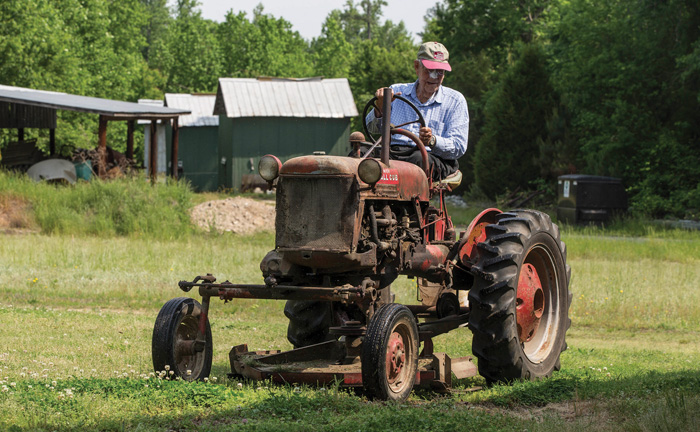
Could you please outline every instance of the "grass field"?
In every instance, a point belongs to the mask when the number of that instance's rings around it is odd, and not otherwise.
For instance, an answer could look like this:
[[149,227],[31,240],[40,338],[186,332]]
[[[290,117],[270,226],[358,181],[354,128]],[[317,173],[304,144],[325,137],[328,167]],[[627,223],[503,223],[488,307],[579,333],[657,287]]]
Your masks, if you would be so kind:
[[[228,365],[227,352],[233,344],[247,342],[251,348],[288,348],[282,302],[246,300],[213,303],[211,318],[215,350],[212,378],[208,383],[168,382],[151,375],[150,344],[153,322],[162,303],[181,294],[175,282],[206,272],[238,282],[261,283],[257,263],[275,241],[271,233],[247,237],[203,235],[168,241],[138,239],[32,235],[1,235],[0,246],[0,430],[228,430],[235,429],[278,430],[282,422],[286,430],[469,430],[696,430],[700,420],[700,290],[700,240],[695,233],[670,232],[642,237],[601,237],[593,232],[564,230],[573,276],[572,327],[568,334],[569,350],[562,355],[562,371],[549,380],[467,391],[484,384],[481,379],[463,380],[450,396],[421,391],[402,404],[372,402],[334,387],[324,389],[243,382],[227,379]],[[470,333],[463,329],[438,338],[436,349],[456,355],[470,355]],[[413,282],[403,279],[396,285],[399,301],[412,302],[415,297]]]

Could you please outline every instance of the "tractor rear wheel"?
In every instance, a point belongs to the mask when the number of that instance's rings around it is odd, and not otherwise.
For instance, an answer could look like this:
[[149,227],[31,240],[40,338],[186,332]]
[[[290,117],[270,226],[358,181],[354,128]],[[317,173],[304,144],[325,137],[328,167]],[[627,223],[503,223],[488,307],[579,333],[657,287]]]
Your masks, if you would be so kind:
[[285,305],[284,312],[289,321],[287,336],[288,340],[295,348],[299,348],[327,341],[333,337],[329,335],[329,329],[333,322],[332,302],[301,300],[288,300]]
[[473,333],[472,351],[478,359],[479,373],[490,383],[547,377],[560,368],[560,353],[566,349],[565,335],[570,325],[568,312],[572,297],[569,291],[570,269],[566,262],[566,248],[560,237],[558,228],[547,214],[530,210],[517,210],[496,215],[496,223],[486,226],[486,239],[477,245],[479,258],[472,270],[475,277],[474,287],[469,292],[470,315],[469,325]]
[[418,331],[415,317],[406,306],[393,303],[381,306],[369,322],[362,346],[361,359],[362,380],[365,393],[368,398],[373,399],[402,401],[408,397],[414,386],[418,364]]
[[202,380],[209,376],[212,364],[213,350],[211,329],[208,318],[206,322],[205,343],[200,347],[195,343],[199,326],[199,317],[203,309],[199,302],[191,298],[180,297],[169,300],[161,309],[155,323],[152,339],[152,357],[155,373],[166,371],[166,375],[171,378],[179,377],[187,381]]

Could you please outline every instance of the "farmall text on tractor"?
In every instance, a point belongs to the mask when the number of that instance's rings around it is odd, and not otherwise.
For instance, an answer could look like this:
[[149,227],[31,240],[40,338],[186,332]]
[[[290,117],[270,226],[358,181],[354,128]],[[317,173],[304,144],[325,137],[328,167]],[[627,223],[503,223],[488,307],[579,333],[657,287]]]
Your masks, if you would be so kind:
[[[560,368],[560,353],[566,349],[565,334],[570,325],[570,270],[566,262],[566,248],[548,214],[532,210],[501,211],[493,208],[482,211],[458,237],[442,199],[460,173],[430,185],[428,173],[428,154],[419,138],[402,127],[385,123],[377,140],[364,128],[371,143],[359,132],[351,134],[352,156],[311,155],[293,158],[283,164],[271,154],[260,159],[259,173],[267,182],[276,181],[276,245],[261,262],[264,285],[220,283],[210,274],[178,283],[185,293],[197,286],[202,302],[184,296],[167,301],[158,315],[153,332],[152,355],[155,371],[169,369],[184,380],[201,380],[209,375],[212,362],[212,336],[208,317],[211,299],[286,299],[284,313],[289,318],[288,339],[296,348],[285,352],[274,351],[250,352],[244,343],[230,349],[231,374],[252,379],[315,384],[341,382],[343,386],[358,387],[371,399],[404,400],[416,385],[444,391],[450,389],[452,377],[463,378],[478,374],[470,357],[450,358],[447,354],[433,352],[432,338],[467,326],[472,332],[472,352],[478,358],[478,372],[489,383],[544,378]],[[390,159],[390,135],[400,133],[415,142],[423,157],[422,167]],[[421,305],[395,304],[390,284],[401,274],[417,279]],[[416,122],[426,125],[420,111],[403,98],[396,96],[416,111]],[[391,101],[387,96],[382,110],[390,119]],[[365,115],[376,102],[376,97],[365,106]]]

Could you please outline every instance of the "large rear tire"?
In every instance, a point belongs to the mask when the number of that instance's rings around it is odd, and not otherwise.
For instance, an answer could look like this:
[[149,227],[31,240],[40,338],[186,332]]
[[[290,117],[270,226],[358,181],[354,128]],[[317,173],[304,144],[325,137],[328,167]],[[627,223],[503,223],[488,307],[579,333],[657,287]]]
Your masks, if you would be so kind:
[[570,269],[566,262],[566,248],[560,237],[559,230],[547,214],[530,210],[516,210],[496,215],[496,223],[486,226],[487,239],[477,245],[479,258],[472,271],[475,277],[474,287],[469,292],[470,315],[469,325],[473,333],[472,351],[478,359],[479,373],[490,383],[543,378],[560,369],[560,353],[566,349],[565,335],[570,325],[568,314],[572,296],[569,291]]
[[333,337],[329,333],[329,329],[333,322],[333,314],[331,302],[319,301],[295,300],[288,300],[285,305],[284,312],[289,321],[287,336],[288,340],[295,348],[299,348],[327,341]]
[[206,322],[205,344],[197,348],[195,342],[199,326],[199,317],[202,311],[201,303],[191,298],[180,297],[169,300],[161,309],[155,323],[152,338],[152,357],[154,369],[157,373],[164,371],[169,378],[179,377],[187,381],[202,380],[210,375],[213,355],[213,347],[211,330],[208,318]]

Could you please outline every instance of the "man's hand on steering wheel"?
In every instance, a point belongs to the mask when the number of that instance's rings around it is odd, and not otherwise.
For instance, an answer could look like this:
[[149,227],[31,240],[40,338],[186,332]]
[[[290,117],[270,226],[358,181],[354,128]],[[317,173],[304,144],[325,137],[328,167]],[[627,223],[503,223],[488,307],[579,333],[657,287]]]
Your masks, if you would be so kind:
[[[374,107],[375,118],[381,118],[383,114],[381,111],[381,107],[383,106],[384,96],[384,87],[376,90],[374,95],[377,100]],[[403,93],[399,92],[394,94],[392,89],[390,87],[389,90],[391,94],[392,102],[394,101],[396,96],[399,96]]]
[[431,128],[427,127],[421,127],[419,130],[419,137],[422,143],[427,147],[433,147],[435,144],[435,137],[433,136]]

